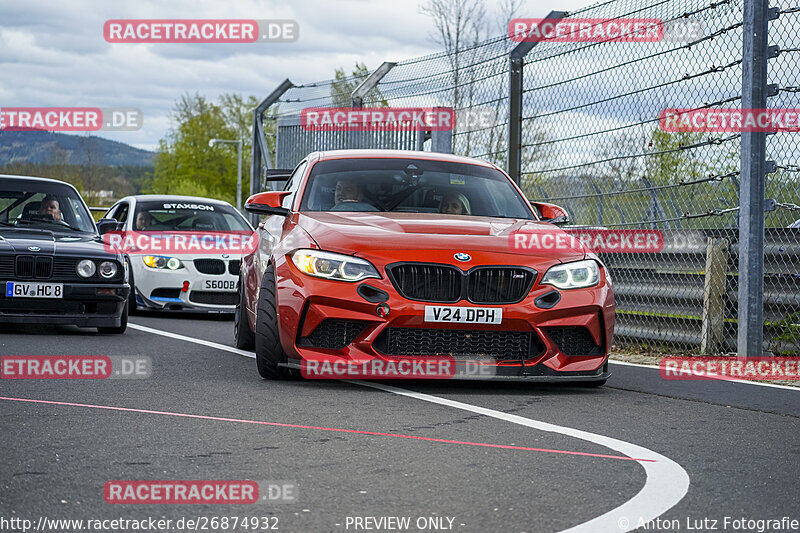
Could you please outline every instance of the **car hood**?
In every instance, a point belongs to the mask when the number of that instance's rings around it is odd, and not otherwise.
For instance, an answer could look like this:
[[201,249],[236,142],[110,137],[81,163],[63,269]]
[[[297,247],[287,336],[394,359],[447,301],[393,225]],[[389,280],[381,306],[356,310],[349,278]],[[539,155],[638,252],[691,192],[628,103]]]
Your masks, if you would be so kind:
[[[82,233],[69,234],[38,229],[14,228],[1,228],[0,233],[0,254],[30,254],[84,257],[116,257],[116,255],[105,250],[102,242],[97,235]],[[39,247],[38,251],[32,251],[28,247]]]
[[346,213],[324,212],[306,212],[299,215],[298,224],[324,249],[348,254],[389,250],[410,251],[444,250],[448,252],[481,252],[545,257],[564,262],[582,259],[586,256],[584,249],[558,253],[548,252],[518,251],[513,248],[513,235],[518,232],[530,232],[566,234],[563,230],[551,224],[532,220],[490,217],[470,217],[455,215],[404,213],[382,213],[364,212]]

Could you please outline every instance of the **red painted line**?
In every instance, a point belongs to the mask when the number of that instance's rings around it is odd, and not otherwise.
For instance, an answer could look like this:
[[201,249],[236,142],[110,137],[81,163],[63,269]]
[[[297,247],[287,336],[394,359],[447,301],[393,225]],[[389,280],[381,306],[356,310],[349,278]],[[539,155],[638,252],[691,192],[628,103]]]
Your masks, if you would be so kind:
[[317,430],[412,439],[433,442],[505,449],[543,452],[632,461],[651,462],[657,462],[652,459],[641,459],[624,456],[609,455],[570,451],[517,446],[463,441],[399,434],[348,429],[323,427],[283,423],[210,416],[120,407],[41,400],[5,397],[0,397],[1,400],[78,407],[161,415],[228,422],[232,422],[280,427]]

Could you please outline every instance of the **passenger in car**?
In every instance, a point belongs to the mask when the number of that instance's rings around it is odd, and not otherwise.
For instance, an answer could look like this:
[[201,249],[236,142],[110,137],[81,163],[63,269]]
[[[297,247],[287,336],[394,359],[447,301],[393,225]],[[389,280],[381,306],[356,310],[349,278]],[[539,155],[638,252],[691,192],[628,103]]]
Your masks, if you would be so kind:
[[458,214],[467,215],[471,214],[470,204],[469,201],[464,194],[457,192],[452,192],[445,195],[440,203],[439,212],[445,214]]

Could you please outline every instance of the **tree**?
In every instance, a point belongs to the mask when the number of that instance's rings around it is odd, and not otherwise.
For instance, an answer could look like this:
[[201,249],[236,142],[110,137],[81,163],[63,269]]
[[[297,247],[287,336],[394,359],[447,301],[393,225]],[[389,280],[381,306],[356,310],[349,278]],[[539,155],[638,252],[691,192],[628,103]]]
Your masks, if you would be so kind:
[[[461,116],[468,116],[467,111],[474,110],[482,102],[491,102],[491,107],[482,109],[482,113],[489,112],[497,119],[503,118],[506,109],[503,103],[508,94],[507,76],[497,76],[492,67],[498,44],[481,45],[496,28],[503,34],[507,33],[508,23],[516,15],[522,0],[502,0],[496,13],[488,13],[481,0],[428,0],[420,8],[420,12],[433,18],[435,31],[430,37],[445,50],[445,59],[448,63],[451,88],[449,105]],[[457,123],[453,131],[454,151],[467,156],[477,153],[498,165],[505,166],[506,162],[507,132],[504,126],[481,128],[477,133],[470,127],[459,127]],[[523,143],[534,142],[541,132],[536,131],[532,135],[527,133]],[[529,149],[523,156],[532,158],[540,155]]]
[[[249,170],[251,158],[253,109],[258,105],[258,99],[254,96],[245,97],[237,94],[222,94],[218,103],[209,102],[204,96],[184,94],[176,103],[170,117],[174,125],[166,137],[159,142],[158,152],[155,158],[153,179],[147,188],[151,193],[191,195],[218,198],[235,204],[237,168],[237,150],[235,145],[227,144],[209,147],[209,139],[243,140],[242,157],[243,190],[248,191]],[[274,132],[274,121],[265,121],[265,128]],[[274,139],[267,135],[268,148],[274,149]]]
[[486,32],[486,12],[481,0],[428,0],[420,9],[421,13],[430,16],[433,20],[436,31],[432,36],[433,40],[445,49],[447,59],[450,65],[453,91],[452,103],[454,110],[462,109],[463,92],[462,88],[464,48],[473,46],[481,41]]
[[[369,76],[370,72],[364,63],[355,62],[355,67],[350,76],[346,75],[345,71],[342,67],[335,70],[334,80],[331,85],[331,96],[334,107],[352,107],[352,92]],[[367,94],[364,99],[366,107],[387,107],[388,103],[377,87],[373,87]]]

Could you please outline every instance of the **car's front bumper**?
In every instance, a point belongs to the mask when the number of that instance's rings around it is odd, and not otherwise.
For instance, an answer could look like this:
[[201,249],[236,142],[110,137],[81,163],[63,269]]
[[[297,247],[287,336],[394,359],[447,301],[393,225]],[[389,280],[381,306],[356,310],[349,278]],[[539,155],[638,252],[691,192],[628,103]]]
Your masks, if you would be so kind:
[[[297,368],[309,361],[348,361],[357,365],[373,359],[396,361],[406,358],[455,355],[456,362],[466,359],[491,368],[490,377],[501,379],[523,379],[543,381],[586,381],[607,379],[608,348],[613,342],[614,308],[613,291],[604,274],[599,285],[585,289],[560,291],[560,301],[550,309],[539,308],[534,302],[539,297],[554,290],[552,286],[540,286],[537,281],[526,298],[519,303],[503,305],[477,305],[462,301],[454,305],[464,307],[498,307],[503,309],[502,324],[449,324],[424,322],[425,305],[443,305],[409,300],[400,296],[388,279],[368,279],[356,284],[315,278],[301,273],[288,260],[277,263],[277,293],[280,339],[289,359],[288,365]],[[475,332],[487,332],[482,343],[508,342],[508,337],[514,337],[516,353],[505,356],[494,350],[491,355],[448,353],[429,339],[439,334],[426,335],[433,330],[444,330],[448,339],[457,339],[463,333],[462,346],[471,344]],[[335,330],[333,336],[342,339],[343,346],[324,346],[314,342],[315,330],[327,320],[355,321],[357,333]],[[363,282],[388,294],[384,303],[390,307],[388,316],[382,317],[377,314],[377,303],[368,301],[356,291]],[[405,350],[402,354],[388,348],[387,336],[399,333],[414,339],[407,345],[421,346],[420,353]],[[518,343],[526,334],[529,338],[526,350]]]
[[26,298],[10,297],[0,294],[0,323],[26,323],[63,325],[68,324],[84,327],[116,327],[121,325],[121,317],[131,288],[126,284],[59,283],[63,285],[63,298]]
[[[157,311],[171,311],[217,313],[233,313],[235,309],[236,285],[239,277],[229,272],[229,261],[225,262],[225,271],[221,274],[207,274],[197,271],[191,258],[179,256],[184,265],[182,269],[174,270],[149,268],[142,264],[140,256],[135,255],[130,257],[133,265],[135,293],[137,304],[140,308]],[[221,283],[226,285],[224,289],[218,288]],[[213,289],[205,286],[209,284],[214,284]],[[184,291],[184,285],[188,282],[187,287]]]

